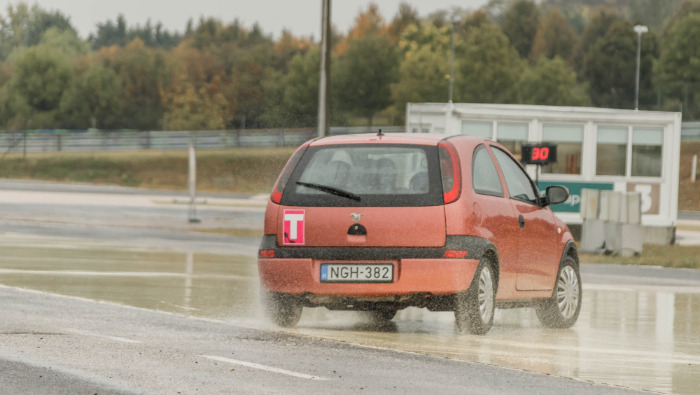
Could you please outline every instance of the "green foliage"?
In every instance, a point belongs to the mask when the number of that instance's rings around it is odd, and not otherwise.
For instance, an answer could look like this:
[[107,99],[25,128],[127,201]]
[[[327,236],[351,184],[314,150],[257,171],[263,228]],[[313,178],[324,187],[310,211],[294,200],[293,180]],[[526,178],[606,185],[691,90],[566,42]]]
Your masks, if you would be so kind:
[[496,25],[491,23],[469,31],[466,35],[466,40],[460,42],[458,46],[455,64],[455,74],[453,101],[458,102],[487,103],[514,103],[516,98],[515,83],[519,80],[524,64],[507,38]]
[[289,125],[287,127],[315,126],[317,122],[318,104],[319,80],[318,76],[320,71],[320,47],[317,46],[304,54],[298,54],[291,60],[289,68],[289,73],[282,78],[282,83],[285,88],[282,95],[283,99],[281,105],[280,112],[285,117],[279,124],[279,126]]
[[518,0],[509,7],[505,13],[502,26],[503,31],[522,58],[527,58],[530,53],[539,23],[539,11],[535,3],[530,0]]
[[540,21],[535,37],[530,55],[530,60],[536,60],[541,56],[545,56],[551,59],[557,56],[568,62],[572,61],[575,47],[578,39],[574,30],[567,22],[565,18],[557,7],[553,7]]
[[88,43],[80,39],[74,30],[61,30],[55,27],[51,27],[44,32],[41,39],[40,44],[55,49],[68,56],[74,57],[87,54],[90,52],[90,47]]
[[551,59],[541,56],[534,66],[528,68],[523,72],[517,85],[518,103],[529,104],[564,106],[589,106],[591,102],[585,91],[585,87],[578,84],[576,80],[576,74],[563,60],[558,57]]
[[70,19],[57,11],[53,12],[46,11],[35,5],[31,9],[25,2],[19,2],[16,6],[10,5],[7,6],[7,17],[0,16],[0,59],[7,59],[13,51],[25,47],[30,47],[39,44],[45,32],[50,29],[54,29],[61,32],[67,31],[75,35],[75,30],[70,23]]
[[88,39],[93,49],[97,49],[114,45],[119,46],[124,46],[138,37],[147,47],[169,49],[178,45],[182,38],[181,34],[171,33],[163,29],[162,23],[158,22],[154,27],[149,19],[144,26],[137,25],[131,28],[127,28],[127,23],[124,16],[120,14],[115,21],[109,20],[105,22],[97,24],[97,31],[95,35],[91,34]]
[[404,59],[399,68],[399,82],[391,85],[392,96],[397,112],[404,112],[408,102],[444,102],[448,97],[449,71],[449,53],[437,50],[435,46],[423,45],[406,53]]
[[[685,120],[700,116],[700,36],[700,0],[583,0],[490,0],[484,8],[473,11],[455,7],[423,17],[407,2],[402,2],[388,25],[375,4],[360,12],[347,34],[332,32],[331,93],[331,125],[372,122],[380,115],[400,119],[407,102],[444,102],[448,98],[451,40],[455,36],[454,102],[524,103],[558,105],[590,105],[625,108],[633,107],[636,37],[630,27],[638,23],[650,26],[650,32],[642,36],[639,99],[641,109],[683,110]],[[0,128],[87,128],[94,125],[102,129],[205,129],[313,127],[317,121],[318,100],[319,50],[312,38],[295,37],[287,31],[276,41],[255,25],[246,28],[238,19],[228,24],[212,17],[188,22],[185,34],[165,32],[160,22],[129,26],[123,14],[99,24],[87,41],[78,37],[67,16],[20,2],[0,13]]]
[[120,103],[121,81],[114,71],[94,62],[74,80],[72,85],[66,93],[61,103],[62,125],[67,128],[82,129],[92,127],[92,120],[95,119],[95,127],[103,129],[114,129],[123,127],[122,120],[118,118],[115,109],[122,108],[124,104]]
[[[634,108],[637,42],[638,37],[630,23],[625,21],[619,21],[613,23],[608,29],[604,36],[598,39],[590,48],[584,60],[584,74],[590,85],[590,95],[594,104],[602,107],[625,108]],[[640,102],[645,94],[649,101],[655,92],[652,86],[652,63],[657,53],[655,36],[649,32],[642,39],[642,51],[644,55],[640,63]]]
[[665,44],[662,49],[659,60],[659,76],[661,81],[670,83],[679,81],[696,82],[700,81],[700,46],[696,45],[700,37],[700,13],[694,13],[678,20],[673,26],[666,37]]
[[30,48],[21,53],[14,62],[15,71],[9,82],[3,100],[3,107],[7,110],[5,122],[12,127],[21,128],[50,128],[56,126],[59,106],[74,77],[73,66],[63,54],[57,50],[43,45],[39,45]]
[[392,83],[396,82],[399,60],[398,52],[395,47],[386,36],[379,36],[371,34],[351,41],[347,51],[338,61],[338,65],[331,76],[333,87],[332,95],[336,96],[342,109],[359,116],[366,117],[371,127],[373,115],[391,105],[391,94],[390,87]]

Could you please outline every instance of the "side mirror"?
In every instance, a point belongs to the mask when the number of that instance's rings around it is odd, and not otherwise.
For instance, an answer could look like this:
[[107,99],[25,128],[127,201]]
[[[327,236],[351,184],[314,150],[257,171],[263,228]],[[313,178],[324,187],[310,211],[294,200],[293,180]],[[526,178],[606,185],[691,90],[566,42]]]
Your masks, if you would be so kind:
[[546,190],[545,196],[546,196],[545,202],[545,206],[553,204],[557,204],[565,202],[569,197],[569,192],[567,188],[562,186],[549,186]]

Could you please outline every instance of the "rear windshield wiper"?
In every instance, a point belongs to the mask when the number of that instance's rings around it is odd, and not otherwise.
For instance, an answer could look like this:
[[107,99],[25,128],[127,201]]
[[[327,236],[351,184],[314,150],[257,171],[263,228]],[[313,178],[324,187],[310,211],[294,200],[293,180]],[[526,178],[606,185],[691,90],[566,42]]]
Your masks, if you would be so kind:
[[297,180],[296,184],[309,188],[332,194],[338,196],[358,201],[361,201],[361,197],[355,194],[341,189],[329,186],[312,183],[309,183],[298,181]]

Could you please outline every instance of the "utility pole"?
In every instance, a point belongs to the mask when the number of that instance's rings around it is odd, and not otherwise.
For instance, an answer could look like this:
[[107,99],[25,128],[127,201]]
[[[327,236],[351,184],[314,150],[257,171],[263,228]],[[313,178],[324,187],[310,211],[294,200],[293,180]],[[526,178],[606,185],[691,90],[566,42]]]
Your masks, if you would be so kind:
[[329,110],[330,94],[330,58],[331,43],[330,39],[331,31],[331,0],[322,0],[322,16],[321,39],[320,73],[319,94],[318,125],[318,133],[320,137],[328,136],[330,133]]
[[455,31],[459,22],[458,20],[453,20],[452,25],[451,42],[450,65],[449,84],[448,99],[448,103],[452,104],[453,94],[454,70],[454,57],[455,35]]
[[648,32],[648,26],[637,25],[633,28],[638,37],[637,43],[636,66],[635,93],[635,110],[638,110],[639,82],[640,70],[640,64],[641,42],[641,35]]

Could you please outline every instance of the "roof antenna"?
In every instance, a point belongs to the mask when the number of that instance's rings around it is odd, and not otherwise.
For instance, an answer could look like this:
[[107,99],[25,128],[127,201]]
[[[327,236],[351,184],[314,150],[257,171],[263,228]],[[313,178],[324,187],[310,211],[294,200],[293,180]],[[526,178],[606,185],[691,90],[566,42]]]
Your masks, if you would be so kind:
[[379,137],[385,136],[384,135],[381,128],[380,128],[377,135]]

